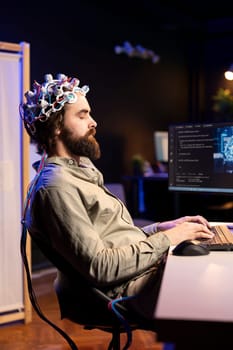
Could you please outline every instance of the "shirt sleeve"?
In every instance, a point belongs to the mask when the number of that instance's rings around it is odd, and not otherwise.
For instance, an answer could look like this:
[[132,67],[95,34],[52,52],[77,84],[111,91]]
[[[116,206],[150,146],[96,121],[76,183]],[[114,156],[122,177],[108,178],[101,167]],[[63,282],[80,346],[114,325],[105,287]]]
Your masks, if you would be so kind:
[[150,235],[158,232],[159,231],[158,228],[159,222],[157,222],[152,224],[151,224],[143,227],[142,229],[145,234],[149,236]]

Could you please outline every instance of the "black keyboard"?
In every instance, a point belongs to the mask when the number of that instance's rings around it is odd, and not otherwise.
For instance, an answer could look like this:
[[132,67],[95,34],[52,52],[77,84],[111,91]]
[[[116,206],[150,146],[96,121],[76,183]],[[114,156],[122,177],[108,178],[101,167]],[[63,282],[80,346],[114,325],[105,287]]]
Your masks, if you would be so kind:
[[218,225],[211,227],[211,231],[216,235],[212,238],[207,240],[202,240],[200,244],[204,246],[210,250],[216,250],[229,251],[233,250],[233,234],[230,230],[226,225],[220,224],[222,225]]

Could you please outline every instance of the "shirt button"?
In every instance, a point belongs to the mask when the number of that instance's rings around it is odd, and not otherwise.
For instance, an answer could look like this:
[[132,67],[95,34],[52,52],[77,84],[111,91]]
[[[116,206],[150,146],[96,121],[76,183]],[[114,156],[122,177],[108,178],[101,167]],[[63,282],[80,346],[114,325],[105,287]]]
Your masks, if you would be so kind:
[[68,163],[69,165],[73,165],[74,164],[74,160],[73,159],[69,159]]

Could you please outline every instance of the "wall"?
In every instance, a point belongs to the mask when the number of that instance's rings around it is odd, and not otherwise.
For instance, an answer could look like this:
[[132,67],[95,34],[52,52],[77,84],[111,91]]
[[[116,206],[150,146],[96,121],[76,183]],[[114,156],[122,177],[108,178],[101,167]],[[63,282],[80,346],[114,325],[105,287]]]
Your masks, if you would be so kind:
[[[189,83],[188,66],[189,48],[188,37],[184,37],[176,25],[164,26],[158,22],[159,16],[143,17],[143,13],[132,14],[130,8],[119,8],[114,11],[108,6],[103,6],[87,1],[76,1],[74,9],[71,4],[67,8],[51,5],[51,3],[33,8],[22,5],[17,5],[7,8],[6,4],[0,14],[0,24],[1,40],[14,42],[25,41],[30,42],[31,48],[31,78],[41,82],[45,73],[55,74],[61,72],[71,76],[78,76],[83,84],[88,84],[91,89],[88,96],[93,112],[94,117],[98,123],[98,136],[102,147],[102,159],[96,163],[105,173],[106,180],[112,181],[120,178],[122,174],[129,173],[131,169],[130,164],[131,157],[137,153],[154,163],[153,130],[166,130],[171,121],[181,121],[189,119]],[[137,58],[130,58],[125,55],[115,55],[113,46],[122,44],[126,40],[130,41],[133,45],[140,44],[152,50],[161,56],[160,63],[154,64],[150,61]]]
[[[233,81],[229,81],[224,78],[223,72],[228,69],[233,62],[233,17],[231,18],[210,20],[208,23],[204,52],[204,68],[203,72],[205,84],[205,112],[203,115],[203,120],[219,120],[219,115],[213,112],[212,108],[213,104],[213,100],[212,98],[220,87],[226,89],[230,89],[231,93],[233,93]],[[226,116],[221,115],[221,120],[225,119],[229,121],[229,116],[225,115]]]
[[[170,122],[213,119],[212,96],[219,86],[227,86],[222,74],[226,65],[232,62],[233,53],[232,36],[233,19],[203,21],[192,18],[155,4],[150,8],[147,2],[134,1],[134,14],[129,1],[120,1],[111,5],[105,1],[90,1],[78,0],[60,8],[52,2],[33,8],[25,4],[12,3],[1,6],[0,17],[0,40],[13,42],[28,41],[31,46],[31,81],[35,80],[42,81],[45,73],[55,74],[61,72],[71,76],[78,76],[83,84],[88,84],[91,90],[88,94],[94,117],[98,123],[98,136],[102,149],[102,159],[96,163],[104,172],[107,181],[114,181],[131,171],[130,160],[134,154],[140,153],[151,162],[155,162],[153,142],[153,130],[166,130]],[[161,58],[159,63],[155,64],[148,60],[114,54],[114,46],[122,44],[126,39],[134,45],[140,44],[159,54]]]

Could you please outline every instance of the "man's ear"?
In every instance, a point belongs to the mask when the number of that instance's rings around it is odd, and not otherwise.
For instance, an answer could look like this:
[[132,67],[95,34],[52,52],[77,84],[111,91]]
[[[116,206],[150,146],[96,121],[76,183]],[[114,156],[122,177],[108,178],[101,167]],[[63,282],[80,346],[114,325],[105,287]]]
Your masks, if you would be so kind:
[[55,136],[59,136],[61,132],[61,129],[60,128],[56,128],[55,131]]
[[59,119],[57,125],[57,126],[54,133],[55,136],[59,136],[61,132],[62,127],[62,123],[64,116],[63,118],[63,114],[61,114],[59,115]]

